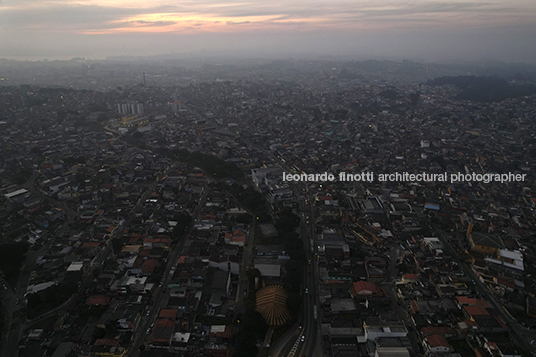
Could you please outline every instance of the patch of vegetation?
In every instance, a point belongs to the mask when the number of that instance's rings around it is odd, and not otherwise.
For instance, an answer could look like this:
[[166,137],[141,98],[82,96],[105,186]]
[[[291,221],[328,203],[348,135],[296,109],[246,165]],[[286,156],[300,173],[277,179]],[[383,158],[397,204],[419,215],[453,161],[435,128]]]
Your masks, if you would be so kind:
[[509,98],[514,98],[536,94],[536,85],[530,83],[512,84],[503,78],[488,76],[490,77],[468,76],[446,76],[436,78],[427,82],[430,85],[453,85],[457,87],[461,90],[457,97],[458,99],[475,101],[480,102],[499,102]]
[[32,170],[22,167],[21,167],[18,173],[11,178],[11,181],[16,184],[20,185],[25,183],[32,176],[33,172]]
[[464,356],[472,357],[476,356],[475,352],[467,342],[468,341],[462,340],[449,340],[448,342],[450,343],[455,350],[457,352]]
[[2,304],[0,304],[0,335],[3,334],[3,329],[4,325],[5,317]]
[[226,189],[239,201],[249,210],[254,213],[257,223],[265,223],[270,222],[272,218],[268,211],[268,206],[266,200],[263,195],[250,186],[246,188],[237,184],[227,185]]
[[281,232],[285,233],[290,232],[294,232],[295,228],[299,226],[300,222],[300,218],[295,214],[293,213],[292,209],[287,207],[278,213],[278,218],[275,225],[277,229]]
[[259,224],[258,223],[255,227],[254,236],[254,244],[255,246],[264,245],[276,245],[281,243],[281,240],[279,236],[271,237],[267,238],[263,236],[262,232],[259,226]]
[[286,290],[290,293],[300,293],[303,281],[303,272],[304,264],[302,260],[296,260],[290,259],[285,265],[285,274],[283,278],[283,284]]
[[28,243],[24,242],[19,242],[15,243],[11,243],[0,246],[0,270],[3,272],[5,280],[14,285],[18,279],[21,267],[25,260],[25,257],[29,247]]
[[44,313],[61,305],[67,301],[72,295],[76,293],[78,289],[78,285],[70,282],[65,282],[58,285],[52,286],[47,289],[37,293],[27,295],[28,318],[33,319]]
[[293,324],[294,323],[290,321],[283,325],[277,326],[275,327],[272,335],[271,344],[272,345],[280,339],[287,331]]
[[289,310],[293,315],[295,318],[300,313],[303,301],[303,299],[302,295],[294,292],[291,292],[287,298],[286,303],[287,307]]
[[181,213],[177,213],[174,217],[174,220],[178,222],[176,226],[174,227],[173,232],[173,238],[176,239],[182,238],[191,224],[192,220],[192,219],[190,215],[184,212],[179,212]]
[[232,178],[236,180],[240,180],[244,177],[244,173],[234,164],[223,160],[215,156],[201,153],[196,151],[191,153],[185,149],[180,150],[169,151],[168,156],[174,157],[193,166],[196,166],[201,168],[208,173],[219,179]]
[[262,341],[268,329],[268,327],[264,319],[260,313],[253,310],[246,310],[246,312],[240,317],[238,326],[240,329],[238,333],[233,337],[231,342],[235,350],[234,357],[248,357],[257,355],[258,349],[256,345],[258,341]]

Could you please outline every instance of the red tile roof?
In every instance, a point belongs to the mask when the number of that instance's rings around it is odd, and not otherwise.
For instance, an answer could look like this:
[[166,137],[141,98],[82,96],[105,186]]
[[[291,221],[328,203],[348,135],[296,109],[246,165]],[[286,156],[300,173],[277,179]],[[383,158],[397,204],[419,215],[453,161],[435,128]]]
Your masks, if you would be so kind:
[[133,268],[138,268],[142,265],[144,261],[144,257],[138,254],[136,257],[136,258],[132,265]]
[[94,344],[94,346],[118,346],[120,342],[119,339],[115,339],[108,338],[104,339],[97,339]]
[[225,326],[225,328],[224,332],[209,333],[210,336],[212,336],[224,338],[229,339],[231,335],[231,326]]
[[415,274],[404,274],[403,277],[403,279],[408,280],[415,280],[419,279],[419,276]]
[[448,347],[450,346],[447,340],[444,336],[438,335],[431,335],[426,337],[426,340],[428,344],[431,348],[440,347]]
[[159,314],[159,318],[164,318],[175,319],[177,316],[178,310],[176,309],[162,309]]
[[156,324],[156,327],[175,327],[175,322],[167,318],[161,318],[163,319],[159,319]]
[[486,308],[490,308],[490,306],[487,301],[481,299],[471,298],[464,296],[456,296],[457,303],[461,306],[474,306],[472,305],[482,306]]
[[516,287],[515,283],[511,280],[501,277],[497,277],[497,282],[500,286],[501,285],[508,287],[512,289],[515,289]]
[[96,295],[94,296],[90,296],[86,301],[86,305],[91,305],[89,306],[96,305],[105,306],[109,304],[110,303],[112,299],[110,296],[102,295]]
[[153,272],[155,268],[158,263],[158,260],[156,259],[147,259],[143,264],[141,267],[142,272],[148,274],[154,273]]
[[386,294],[384,290],[373,283],[365,281],[361,281],[353,283],[352,288],[352,294],[355,295],[370,295],[385,296]]
[[441,336],[450,335],[454,335],[455,331],[449,327],[445,326],[429,326],[421,329],[422,333],[426,336],[431,335],[443,335]]
[[151,250],[149,249],[141,249],[138,254],[138,256],[145,257],[149,256]]
[[411,308],[412,306],[413,313],[418,313],[420,310],[417,304],[414,300],[411,300],[410,302]]
[[472,305],[474,306],[464,306],[463,310],[464,309],[470,316],[484,316],[489,315],[489,312],[482,306],[476,305]]

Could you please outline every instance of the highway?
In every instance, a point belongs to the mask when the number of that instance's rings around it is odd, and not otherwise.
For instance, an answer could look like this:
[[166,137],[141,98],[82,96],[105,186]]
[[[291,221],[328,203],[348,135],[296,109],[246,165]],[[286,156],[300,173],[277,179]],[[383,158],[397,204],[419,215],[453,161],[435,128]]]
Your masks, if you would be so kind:
[[[307,262],[304,271],[303,311],[301,324],[295,324],[277,343],[270,347],[269,355],[273,357],[286,356],[292,357],[295,356],[319,357],[323,356],[322,337],[320,325],[321,317],[321,310],[319,306],[317,283],[318,271],[318,263],[316,258],[315,225],[313,194],[309,192],[309,186],[302,182],[290,182],[291,187],[293,188],[295,199],[298,199],[301,209],[301,239],[303,239]],[[268,151],[261,148],[258,149],[264,153],[278,166],[287,172],[292,172],[292,169],[283,161]],[[246,146],[259,148],[244,136],[248,135],[244,131],[240,137]],[[317,306],[317,317],[314,316],[314,307]]]
[[[301,321],[293,326],[278,342],[271,347],[269,356],[278,357],[286,356],[291,357],[296,356],[319,357],[323,356],[322,343],[322,337],[320,325],[321,317],[321,310],[319,306],[317,282],[318,272],[318,263],[316,255],[315,226],[314,203],[313,203],[306,185],[302,183],[293,183],[294,195],[299,198],[301,223],[300,228],[307,260],[304,271],[303,301]],[[316,319],[314,315],[315,305],[317,313]]]
[[[306,187],[305,196],[301,199],[300,203],[304,217],[302,219],[302,238],[304,241],[308,262],[304,271],[305,275],[304,280],[306,290],[303,308],[304,328],[302,332],[304,339],[294,356],[305,356],[310,357],[323,356],[322,349],[322,336],[320,324],[321,318],[321,312],[319,298],[318,300],[319,292],[317,287],[318,269],[318,263],[316,255],[315,228],[315,224],[314,205],[309,195],[308,189]],[[317,316],[314,316],[315,308]]]
[[253,254],[254,240],[256,225],[256,221],[254,218],[249,228],[249,235],[247,236],[241,263],[240,268],[239,279],[236,296],[235,304],[235,311],[237,314],[245,312],[244,305],[243,303],[244,299],[247,295],[249,285],[249,281],[246,275],[246,269],[253,266]]
[[[291,357],[296,356],[319,357],[323,356],[322,349],[322,336],[320,326],[321,310],[319,306],[317,285],[318,267],[315,253],[316,249],[314,239],[314,209],[312,203],[310,208],[306,192],[302,192],[300,201],[301,213],[301,236],[304,241],[304,247],[308,261],[304,270],[304,292],[303,290],[304,301],[302,307],[302,315],[301,320],[294,325],[282,336],[280,340],[271,347],[269,355],[273,357]],[[317,307],[317,317],[314,316],[315,304]]]

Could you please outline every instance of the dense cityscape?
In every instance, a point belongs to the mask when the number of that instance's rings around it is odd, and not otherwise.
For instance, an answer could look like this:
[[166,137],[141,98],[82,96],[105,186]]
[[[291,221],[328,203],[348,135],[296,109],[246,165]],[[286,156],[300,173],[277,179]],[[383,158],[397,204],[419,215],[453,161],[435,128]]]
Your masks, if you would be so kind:
[[69,61],[23,62],[0,59],[0,299],[0,356],[27,357],[308,356],[442,356],[536,356],[536,189],[534,171],[536,152],[536,68],[529,65],[496,63],[447,65],[377,60],[236,60],[114,59],[98,61],[75,58]]

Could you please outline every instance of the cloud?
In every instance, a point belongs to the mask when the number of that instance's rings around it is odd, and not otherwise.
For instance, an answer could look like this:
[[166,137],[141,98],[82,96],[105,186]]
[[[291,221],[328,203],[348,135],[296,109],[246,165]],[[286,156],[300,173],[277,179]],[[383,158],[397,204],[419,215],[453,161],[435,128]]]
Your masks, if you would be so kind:
[[125,24],[131,24],[143,26],[168,26],[176,24],[178,22],[172,21],[152,21],[138,20],[135,20],[131,21],[125,22]]
[[[489,24],[531,22],[536,15],[536,4],[530,0],[489,0],[484,2],[470,1],[433,1],[423,0],[403,1],[386,0],[379,2],[371,2],[367,0],[344,1],[330,0],[315,0],[305,3],[288,0],[275,0],[268,2],[254,0],[237,2],[216,0],[184,0],[179,3],[163,0],[147,1],[81,0],[76,1],[58,0],[29,0],[17,2],[8,0],[6,6],[0,6],[0,29],[9,27],[13,29],[38,29],[51,32],[72,31],[90,32],[91,30],[120,29],[127,30],[124,25],[136,32],[141,26],[152,27],[177,25],[185,18],[191,18],[199,23],[236,25],[252,23],[270,25],[277,29],[292,24],[308,24],[313,30],[315,26],[364,30],[368,27],[373,28],[398,28],[404,24],[409,28],[416,26],[429,25],[449,27],[468,26],[477,27]],[[180,26],[176,26],[176,30],[180,32]]]
[[249,24],[253,22],[249,21],[237,22],[231,21],[227,21],[226,24],[229,25],[234,25]]
[[[533,24],[536,17],[536,0],[383,0],[379,1],[361,0],[273,0],[269,2],[262,0],[233,1],[229,0],[183,0],[179,2],[166,0],[132,0],[127,2],[118,0],[0,0],[0,32],[4,35],[0,40],[0,53],[28,48],[39,39],[38,48],[45,48],[44,44],[54,46],[71,37],[73,49],[80,40],[94,44],[96,50],[109,40],[107,47],[113,49],[114,41],[139,38],[134,36],[144,35],[148,46],[168,40],[173,41],[173,36],[211,34],[204,37],[210,46],[218,45],[220,41],[208,41],[220,34],[226,38],[239,37],[245,34],[265,38],[272,36],[280,41],[296,34],[309,35],[312,40],[329,33],[335,43],[355,37],[360,39],[399,32],[418,38],[420,32],[429,33],[445,33],[446,37],[466,31],[461,37],[477,29],[502,28],[505,33],[513,33],[509,26],[516,26],[520,29],[517,33],[530,36],[535,34]],[[90,36],[99,37],[94,42],[89,41]],[[261,41],[251,40],[252,46]],[[301,44],[303,40],[296,40],[296,44]],[[369,40],[373,49],[374,40]]]

